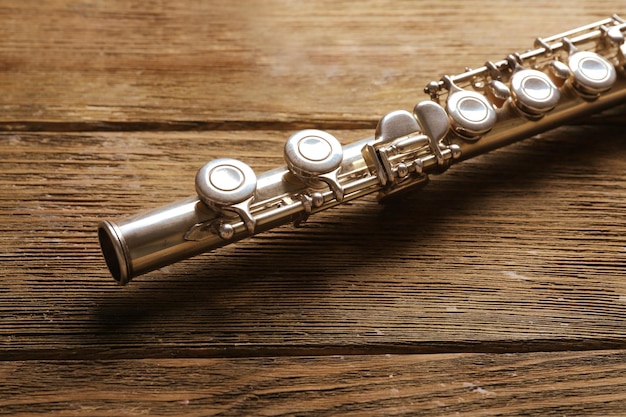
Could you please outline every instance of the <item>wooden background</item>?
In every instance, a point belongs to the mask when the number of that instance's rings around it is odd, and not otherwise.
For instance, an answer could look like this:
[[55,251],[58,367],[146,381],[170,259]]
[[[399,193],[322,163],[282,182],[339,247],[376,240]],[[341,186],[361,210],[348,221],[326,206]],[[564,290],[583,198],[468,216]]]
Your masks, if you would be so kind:
[[99,219],[119,217],[192,195],[195,170],[214,157],[237,157],[261,172],[282,164],[282,144],[294,131],[304,128],[328,129],[344,144],[371,135],[379,117],[392,110],[413,108],[427,82],[531,47],[535,36],[547,36],[625,11],[620,1],[593,0],[492,2],[486,1],[148,1],[2,0],[0,12],[0,415],[26,416],[42,412],[60,416],[211,415],[626,415],[626,107],[575,123],[457,166],[402,203],[385,207],[366,197],[315,217],[301,229],[285,226],[235,245],[150,273],[121,288],[110,277],[100,254],[95,231]]

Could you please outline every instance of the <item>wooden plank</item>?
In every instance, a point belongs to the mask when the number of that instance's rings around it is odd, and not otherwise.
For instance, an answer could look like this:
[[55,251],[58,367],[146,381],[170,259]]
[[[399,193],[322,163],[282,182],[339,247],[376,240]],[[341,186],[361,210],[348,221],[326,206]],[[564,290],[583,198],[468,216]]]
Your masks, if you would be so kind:
[[[111,280],[99,253],[94,227],[102,217],[118,217],[193,194],[192,176],[205,160],[218,156],[240,157],[260,172],[279,165],[285,132],[269,131],[244,132],[6,133],[0,136],[3,158],[0,162],[0,317],[0,355],[1,359],[196,356],[394,352],[515,351],[623,347],[626,341],[626,304],[624,203],[626,150],[623,145],[623,123],[612,125],[599,118],[598,125],[567,127],[462,164],[434,180],[424,190],[398,205],[380,206],[370,197],[313,217],[303,228],[285,227],[136,279],[123,289]],[[332,131],[346,143],[368,134],[364,131]],[[602,138],[602,147],[588,138]]]
[[581,415],[620,416],[626,408],[626,353],[622,351],[599,351],[593,352],[538,353],[501,355],[497,354],[401,355],[216,359],[174,359],[107,361],[20,361],[0,363],[3,382],[0,386],[0,415],[24,416],[44,413],[57,416],[83,415],[100,416],[170,415],[209,416],[253,415],[258,416],[298,415],[302,416],[351,415],[422,415],[426,416],[457,415],[503,416],[534,415],[548,416]]
[[482,1],[411,2],[361,1],[357,7],[350,1],[285,2],[277,0],[260,2],[223,0],[202,4],[192,1],[151,2],[137,6],[121,0],[100,2],[6,0],[0,6],[0,73],[0,128],[35,130],[221,128],[325,125],[331,127],[371,127],[383,114],[398,108],[412,108],[426,82],[506,55],[531,48],[535,36],[547,36],[604,18],[619,11],[612,0],[580,0],[550,5],[538,0],[493,5]]
[[0,415],[322,415],[624,415],[626,384],[626,254],[624,108],[565,127],[455,167],[413,196],[392,206],[379,206],[369,197],[316,216],[300,229],[285,226],[233,246],[147,274],[121,289],[107,274],[94,231],[99,219],[130,214],[193,194],[194,172],[208,159],[225,156],[243,159],[259,173],[282,164],[283,141],[297,128],[329,128],[344,144],[370,135],[377,120],[389,110],[412,107],[426,82],[531,46],[535,35],[548,35],[621,12],[613,0],[574,0],[565,5],[535,1],[490,3],[478,0],[437,2],[335,1],[298,2],[242,0],[145,2],[52,0],[45,2],[6,0],[0,8],[0,301]]

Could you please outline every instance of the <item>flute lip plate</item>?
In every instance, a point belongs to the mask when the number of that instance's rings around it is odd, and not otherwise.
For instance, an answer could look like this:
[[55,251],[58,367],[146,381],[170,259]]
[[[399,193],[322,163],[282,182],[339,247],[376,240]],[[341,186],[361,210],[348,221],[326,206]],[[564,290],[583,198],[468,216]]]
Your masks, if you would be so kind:
[[101,250],[109,270],[114,279],[121,285],[125,285],[132,279],[132,269],[129,260],[127,246],[119,229],[115,224],[109,221],[104,221],[99,224],[98,230],[98,234]]

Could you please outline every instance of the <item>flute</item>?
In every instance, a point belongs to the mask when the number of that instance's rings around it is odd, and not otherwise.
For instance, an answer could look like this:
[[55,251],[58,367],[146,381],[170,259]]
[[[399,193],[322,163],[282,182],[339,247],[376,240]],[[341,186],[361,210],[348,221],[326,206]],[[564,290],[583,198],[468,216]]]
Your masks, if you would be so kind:
[[391,112],[380,120],[373,136],[342,147],[339,141],[327,132],[311,129],[295,133],[287,141],[284,148],[285,165],[258,175],[243,161],[225,158],[213,160],[200,168],[195,179],[197,195],[170,205],[117,221],[106,220],[99,224],[98,234],[103,256],[113,277],[122,285],[139,275],[290,222],[301,222],[313,214],[375,192],[381,201],[424,186],[432,174],[440,174],[454,164],[626,101],[626,21],[616,14],[608,18],[536,41],[532,50],[508,55],[505,59],[487,62],[481,67],[428,83],[424,90],[426,97],[410,112],[402,110]]

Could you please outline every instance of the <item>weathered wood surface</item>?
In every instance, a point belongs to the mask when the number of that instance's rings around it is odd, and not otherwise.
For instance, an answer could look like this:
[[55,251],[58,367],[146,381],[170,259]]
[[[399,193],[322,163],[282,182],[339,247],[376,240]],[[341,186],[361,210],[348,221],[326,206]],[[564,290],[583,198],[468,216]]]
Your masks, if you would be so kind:
[[400,108],[411,108],[426,83],[446,73],[458,73],[468,66],[479,66],[489,59],[502,59],[507,53],[531,48],[535,37],[550,35],[619,13],[620,2],[580,0],[552,4],[537,0],[499,5],[483,1],[377,1],[294,1],[159,1],[137,4],[121,0],[103,1],[40,1],[7,0],[0,3],[0,38],[2,42],[0,89],[0,121],[5,128],[52,129],[116,127],[207,128],[286,124],[309,127],[313,125],[371,126],[385,113]]
[[[303,228],[283,227],[240,243],[146,275],[122,289],[109,277],[98,249],[94,226],[104,217],[119,217],[192,195],[195,170],[208,160],[220,156],[241,158],[259,172],[281,165],[284,140],[299,127],[327,128],[345,144],[370,135],[378,117],[392,109],[413,107],[425,82],[530,46],[534,35],[548,35],[608,16],[619,5],[606,1],[573,1],[570,5],[514,2],[495,5],[485,2],[325,2],[150,2],[132,6],[126,2],[6,1],[0,4],[0,355],[0,413],[19,415],[45,411],[60,415],[207,414],[460,414],[619,415],[626,401],[623,359],[626,346],[626,160],[624,108],[568,126],[456,166],[401,204],[380,207],[370,197],[313,217]],[[400,383],[381,378],[403,373]],[[535,351],[580,351],[543,354]]]
[[[240,351],[261,354],[280,351],[347,353],[374,350],[387,351],[511,351],[624,346],[626,333],[625,239],[623,160],[626,154],[618,127],[569,127],[453,168],[412,198],[393,206],[378,206],[371,197],[317,216],[299,230],[288,226],[138,278],[122,289],[111,280],[100,256],[94,229],[99,218],[119,216],[190,195],[194,191],[190,180],[203,159],[215,155],[240,156],[260,171],[278,163],[284,133],[255,131],[252,142],[246,132],[154,133],[10,133],[1,139],[6,159],[2,176],[4,246],[2,354],[5,358],[114,356],[227,355]],[[590,134],[604,136],[601,148],[589,141]],[[210,152],[204,152],[205,143],[212,143]],[[366,132],[350,132],[348,136],[361,136]],[[120,153],[119,142],[128,144]]]
[[422,415],[426,416],[483,415],[513,416],[518,415],[556,416],[573,415],[623,416],[626,405],[626,356],[623,351],[597,351],[593,352],[511,354],[458,354],[292,357],[223,359],[158,359],[111,361],[17,361],[0,364],[3,383],[0,387],[0,415],[26,416],[24,410],[49,409],[62,416],[84,415],[95,416],[143,415],[228,416],[250,415],[257,416],[306,415],[322,416],[375,414],[380,415]]

